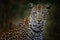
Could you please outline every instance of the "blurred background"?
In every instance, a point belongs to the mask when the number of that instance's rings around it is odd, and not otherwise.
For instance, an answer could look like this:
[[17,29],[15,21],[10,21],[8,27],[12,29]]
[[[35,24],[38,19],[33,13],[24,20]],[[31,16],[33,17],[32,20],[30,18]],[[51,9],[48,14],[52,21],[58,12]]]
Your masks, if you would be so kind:
[[11,27],[11,22],[17,22],[18,21],[19,23],[20,19],[24,19],[25,17],[29,15],[29,7],[28,3],[33,2],[31,3],[37,4],[41,3],[39,2],[44,3],[48,3],[52,4],[51,7],[47,21],[46,26],[44,32],[45,30],[44,35],[44,40],[60,40],[60,0],[0,0],[0,32],[8,29]]

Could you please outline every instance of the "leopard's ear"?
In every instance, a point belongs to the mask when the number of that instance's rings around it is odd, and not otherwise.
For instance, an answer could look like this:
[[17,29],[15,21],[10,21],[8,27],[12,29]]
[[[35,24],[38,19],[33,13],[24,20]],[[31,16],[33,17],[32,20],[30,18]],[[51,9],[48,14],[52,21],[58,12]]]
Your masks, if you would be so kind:
[[45,5],[47,9],[50,9],[51,5],[50,3],[46,3]]
[[28,4],[31,9],[34,5],[33,3],[32,3],[30,3]]

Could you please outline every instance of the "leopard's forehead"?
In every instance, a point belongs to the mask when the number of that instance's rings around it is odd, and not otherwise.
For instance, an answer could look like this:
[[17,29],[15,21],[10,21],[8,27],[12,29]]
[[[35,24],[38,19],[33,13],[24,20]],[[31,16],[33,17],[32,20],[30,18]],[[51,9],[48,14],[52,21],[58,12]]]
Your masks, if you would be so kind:
[[46,9],[49,10],[46,8],[50,6],[46,4],[36,4],[38,5],[34,5],[32,8],[32,10],[39,11]]
[[46,6],[42,4],[38,4],[34,6],[36,9],[36,10],[40,10],[42,8],[46,8]]

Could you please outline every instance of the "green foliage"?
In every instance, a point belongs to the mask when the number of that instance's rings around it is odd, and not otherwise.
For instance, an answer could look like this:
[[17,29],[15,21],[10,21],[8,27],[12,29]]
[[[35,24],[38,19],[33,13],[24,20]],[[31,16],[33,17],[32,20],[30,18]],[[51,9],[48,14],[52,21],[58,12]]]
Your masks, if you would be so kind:
[[29,8],[28,4],[24,4],[24,5],[20,13],[19,14],[22,19],[26,17],[25,16],[28,14],[24,12],[29,9]]
[[26,4],[27,3],[32,2],[32,3],[37,4],[41,2],[43,0],[27,0]]
[[14,4],[16,5],[13,5],[12,10],[16,10],[19,9],[19,5],[18,4]]
[[54,0],[46,0],[46,2],[53,3],[56,1]]

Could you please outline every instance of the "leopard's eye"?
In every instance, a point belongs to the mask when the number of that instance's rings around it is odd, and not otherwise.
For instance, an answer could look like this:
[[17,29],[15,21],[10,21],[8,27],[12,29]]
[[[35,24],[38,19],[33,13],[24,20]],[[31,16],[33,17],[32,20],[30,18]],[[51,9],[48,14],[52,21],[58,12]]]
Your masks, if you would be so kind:
[[47,4],[44,6],[48,9],[52,8],[51,7],[51,4]]
[[50,9],[50,5],[49,7],[46,8],[49,9]]
[[50,5],[45,8],[49,9],[51,8],[51,5]]

